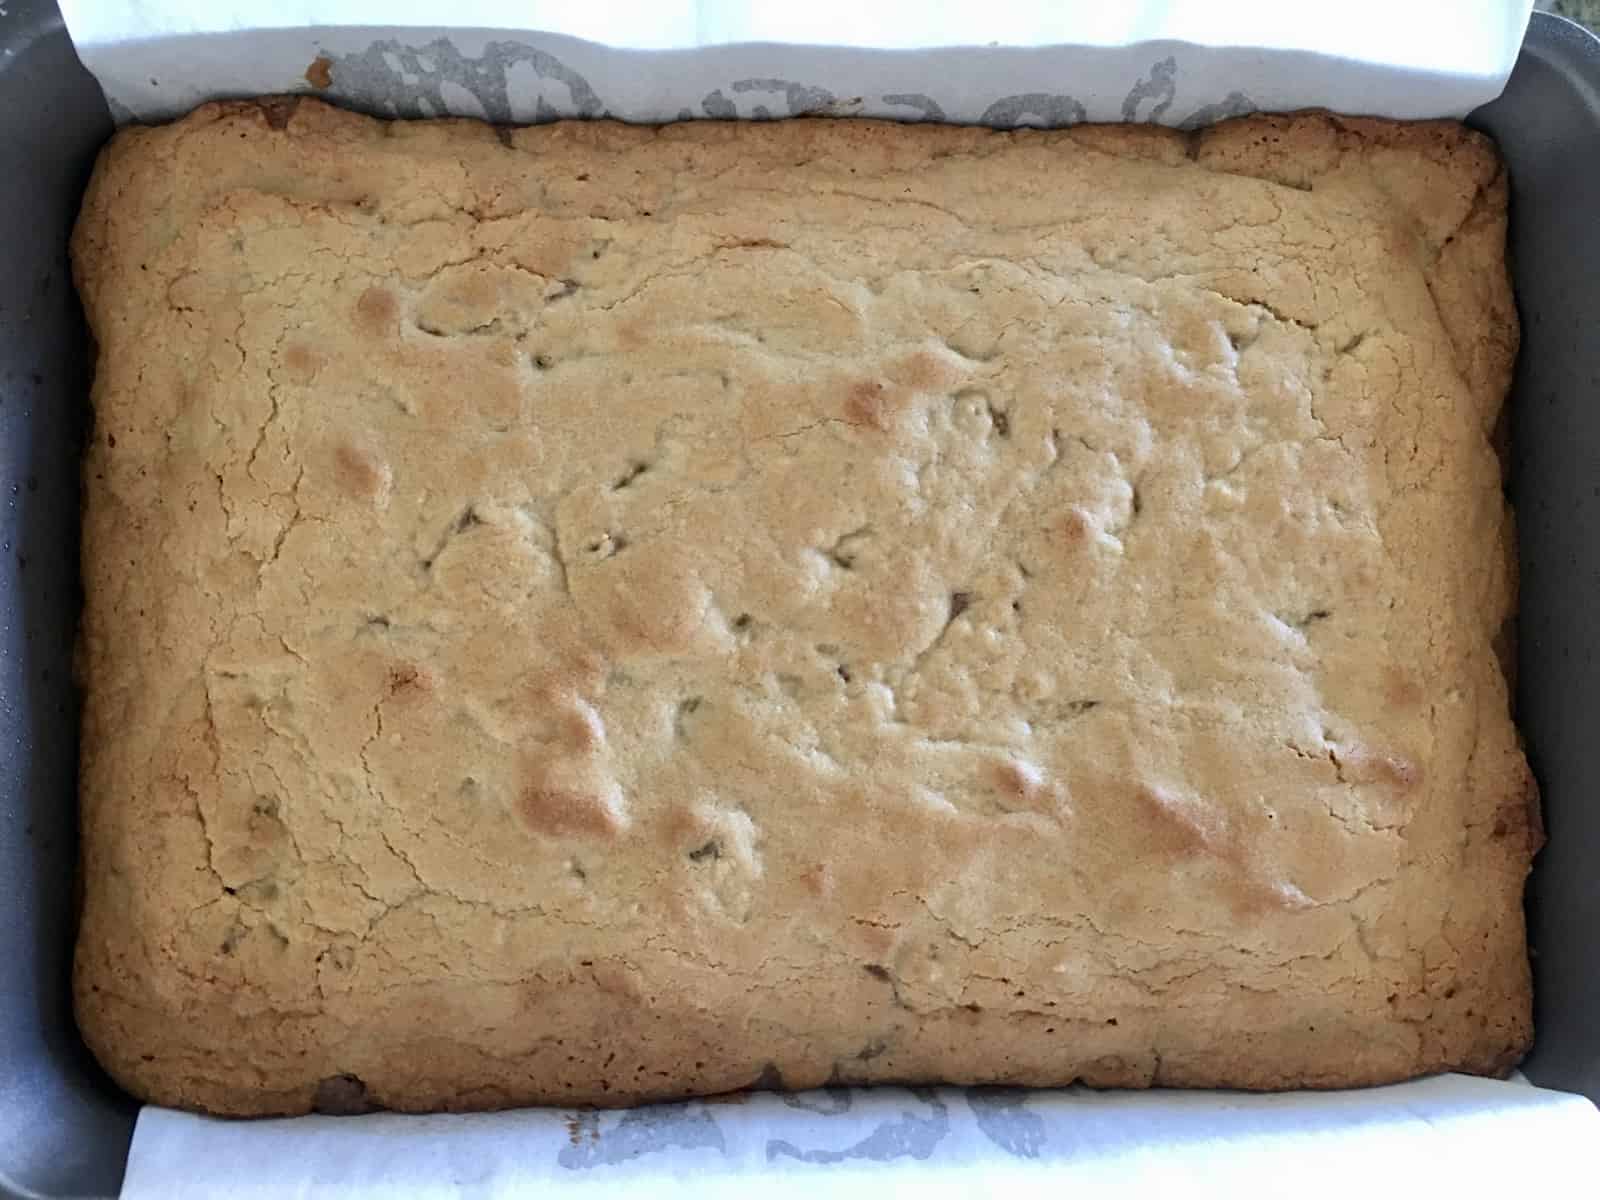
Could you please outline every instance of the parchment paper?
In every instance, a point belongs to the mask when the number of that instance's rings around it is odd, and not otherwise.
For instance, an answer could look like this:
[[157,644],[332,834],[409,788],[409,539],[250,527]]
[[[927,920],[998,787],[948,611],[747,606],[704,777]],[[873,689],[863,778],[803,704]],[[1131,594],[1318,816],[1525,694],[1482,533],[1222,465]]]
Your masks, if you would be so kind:
[[733,1103],[694,1102],[617,1112],[542,1110],[472,1116],[313,1118],[262,1122],[217,1121],[148,1108],[140,1117],[124,1192],[125,1200],[187,1200],[192,1197],[509,1197],[598,1194],[666,1200],[673,1198],[872,1196],[961,1197],[1183,1196],[1187,1200],[1288,1195],[1297,1199],[1586,1195],[1594,1181],[1593,1152],[1600,1116],[1585,1099],[1517,1083],[1447,1076],[1384,1089],[1299,1094],[1030,1092],[1004,1089],[834,1090],[789,1096],[758,1094]]
[[[781,5],[727,0],[457,0],[408,5],[386,0],[67,0],[62,6],[82,59],[101,81],[118,120],[171,118],[205,99],[305,90],[378,115],[417,117],[451,114],[515,123],[575,116],[651,121],[704,117],[760,119],[819,112],[1020,126],[1123,119],[1195,127],[1234,114],[1313,107],[1407,118],[1461,115],[1498,94],[1515,60],[1532,0],[1238,0],[1210,3],[1069,4],[1054,0],[962,4],[813,0]],[[1330,1094],[1024,1092],[1004,1089],[838,1090],[596,1113],[553,1109],[470,1116],[326,1118],[228,1123],[147,1107],[133,1141],[125,1197],[522,1196],[552,1188],[650,1196],[802,1195],[819,1187],[935,1196],[981,1194],[1058,1195],[1067,1184],[1127,1195],[1236,1195],[1485,1194],[1592,1180],[1589,1148],[1600,1136],[1600,1116],[1586,1100],[1526,1085],[1451,1076],[1388,1088]]]
[[1499,93],[1517,54],[1533,0],[1142,0],[1138,3],[1074,3],[1058,0],[946,3],[906,0],[522,0],[435,0],[409,4],[383,0],[67,0],[61,4],[80,56],[101,82],[119,120],[172,118],[208,98],[317,90],[356,108],[390,116],[477,116],[504,123],[584,115],[657,122],[688,117],[768,117],[820,112],[1009,125],[1133,120],[1191,127],[1240,113],[1313,107],[1407,118],[1462,115]]

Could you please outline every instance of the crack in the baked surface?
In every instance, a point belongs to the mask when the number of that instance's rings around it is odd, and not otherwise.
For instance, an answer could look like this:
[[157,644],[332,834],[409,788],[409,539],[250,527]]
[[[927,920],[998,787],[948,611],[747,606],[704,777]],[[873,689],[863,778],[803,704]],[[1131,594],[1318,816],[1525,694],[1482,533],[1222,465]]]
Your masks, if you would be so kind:
[[[281,406],[276,382],[269,380],[269,385],[265,391],[270,407],[269,411],[256,433],[255,440],[245,461],[244,468],[246,474],[259,482],[256,472],[257,460],[273,427],[278,423],[281,413]],[[275,344],[269,352],[269,362],[280,354],[289,331],[286,325],[279,330]]]
[[420,889],[425,892],[436,890],[424,881],[413,860],[397,846],[383,829],[380,821],[376,827],[380,839],[388,850],[405,866]]
[[278,561],[286,540],[303,519],[304,515],[299,496],[300,486],[305,476],[305,466],[299,469],[296,479],[289,492],[294,504],[294,511],[276,535],[271,551],[263,566],[270,566]]
[[[184,776],[183,784],[190,797],[206,846],[206,865],[220,892],[230,891],[216,865],[217,842],[205,813],[205,806],[199,791],[188,778]],[[213,756],[214,769],[220,768],[221,753],[219,736],[216,729],[213,705],[210,689],[206,685],[204,699],[204,719],[206,727],[206,738]]]

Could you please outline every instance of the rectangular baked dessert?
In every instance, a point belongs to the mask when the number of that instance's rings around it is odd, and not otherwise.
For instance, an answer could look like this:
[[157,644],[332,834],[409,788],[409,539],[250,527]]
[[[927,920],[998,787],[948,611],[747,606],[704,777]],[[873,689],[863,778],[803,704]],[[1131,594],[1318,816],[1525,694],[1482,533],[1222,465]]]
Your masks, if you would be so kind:
[[1513,534],[1493,441],[1518,334],[1503,261],[1506,185],[1492,145],[1459,125],[1259,116],[1191,134],[1138,126],[1016,132],[849,121],[682,125],[385,123],[308,101],[212,104],[172,126],[119,132],[94,173],[73,250],[99,357],[86,473],[82,922],[75,978],[82,1030],[112,1075],[145,1100],[227,1114],[585,1103],[867,1081],[1269,1087],[1367,1085],[1450,1068],[1503,1073],[1531,1036],[1521,892],[1540,826],[1495,644],[1514,604]]

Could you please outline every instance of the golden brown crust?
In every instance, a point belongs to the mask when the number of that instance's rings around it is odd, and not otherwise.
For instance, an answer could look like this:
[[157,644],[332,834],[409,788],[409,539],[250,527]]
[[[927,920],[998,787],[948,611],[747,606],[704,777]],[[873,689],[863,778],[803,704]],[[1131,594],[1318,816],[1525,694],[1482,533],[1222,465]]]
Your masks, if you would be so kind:
[[1299,117],[1238,120],[1195,135],[1117,126],[1042,133],[820,121],[643,129],[596,122],[496,132],[465,121],[391,125],[308,102],[209,105],[175,126],[119,133],[94,175],[73,252],[101,355],[86,484],[83,804],[86,904],[76,966],[79,1021],[101,1061],[136,1095],[240,1115],[377,1104],[411,1111],[718,1092],[764,1079],[1336,1087],[1514,1063],[1531,1029],[1520,889],[1539,834],[1493,641],[1512,608],[1511,525],[1490,440],[1516,344],[1503,260],[1505,184],[1490,144],[1460,126]]

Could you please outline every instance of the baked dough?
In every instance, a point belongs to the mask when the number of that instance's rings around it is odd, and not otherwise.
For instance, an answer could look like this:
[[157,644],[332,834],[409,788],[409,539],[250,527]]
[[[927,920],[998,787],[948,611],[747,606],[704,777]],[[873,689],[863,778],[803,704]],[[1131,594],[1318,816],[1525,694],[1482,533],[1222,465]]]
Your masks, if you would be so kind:
[[1513,530],[1492,442],[1518,335],[1504,267],[1505,180],[1491,144],[1457,124],[1261,116],[1188,135],[1144,126],[1013,132],[839,120],[631,127],[601,121],[504,130],[469,122],[384,123],[309,101],[211,104],[172,126],[119,132],[94,173],[73,250],[99,356],[84,538],[83,916],[76,971],[79,1021],[100,1061],[138,1097],[227,1114],[624,1102],[768,1085],[906,1081],[1270,1088],[1368,1084],[1446,1069],[1504,1072],[1531,1036],[1521,889],[1540,830],[1494,644],[1514,605]]

